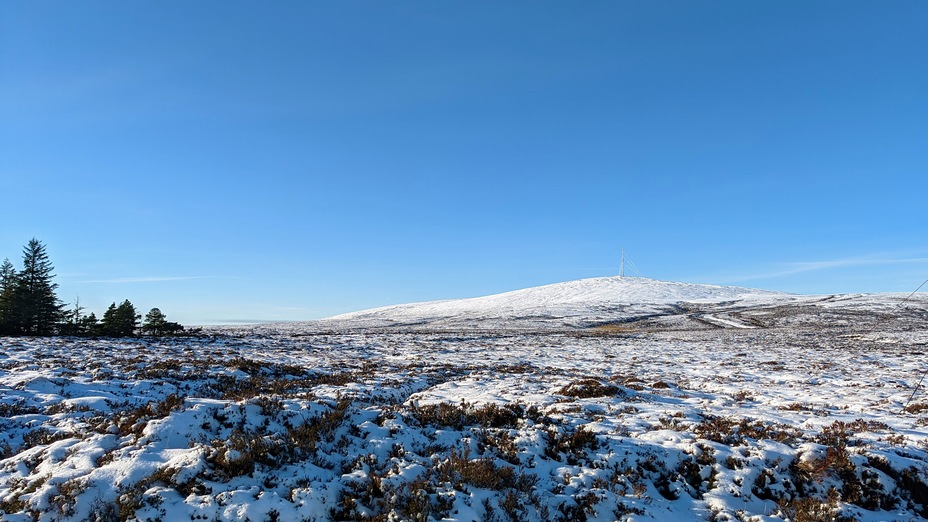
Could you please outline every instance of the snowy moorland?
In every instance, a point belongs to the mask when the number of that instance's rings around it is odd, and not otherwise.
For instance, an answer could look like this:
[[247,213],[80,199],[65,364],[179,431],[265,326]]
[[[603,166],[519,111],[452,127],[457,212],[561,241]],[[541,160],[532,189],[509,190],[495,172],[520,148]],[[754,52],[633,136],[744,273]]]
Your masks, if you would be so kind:
[[212,329],[194,338],[98,340],[59,338],[0,338],[0,511],[2,520],[514,520],[740,520],[745,521],[820,520],[928,520],[928,393],[924,389],[906,404],[928,362],[928,300],[921,293],[902,304],[903,295],[798,296],[744,289],[668,283],[632,278],[606,278],[571,282],[476,299],[389,307],[316,322]]
[[520,329],[583,328],[617,321],[638,320],[648,315],[658,316],[675,315],[679,303],[721,303],[737,301],[741,307],[753,303],[768,303],[791,299],[789,294],[743,288],[667,282],[635,277],[602,277],[554,284],[477,298],[398,305],[335,316],[319,323],[338,329],[365,327],[369,328],[488,329]]

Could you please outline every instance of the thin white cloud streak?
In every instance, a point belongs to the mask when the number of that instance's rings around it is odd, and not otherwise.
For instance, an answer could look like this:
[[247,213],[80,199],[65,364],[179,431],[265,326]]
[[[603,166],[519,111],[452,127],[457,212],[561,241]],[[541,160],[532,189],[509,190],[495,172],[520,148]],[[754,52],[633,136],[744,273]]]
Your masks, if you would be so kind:
[[728,279],[733,282],[778,278],[810,272],[859,266],[877,266],[928,263],[928,258],[923,257],[907,258],[885,258],[866,257],[862,258],[849,258],[833,260],[785,263],[783,269],[764,273],[740,276]]
[[206,276],[187,276],[183,277],[137,277],[119,278],[81,281],[81,283],[119,284],[136,283],[163,282],[178,281],[204,279],[210,278]]

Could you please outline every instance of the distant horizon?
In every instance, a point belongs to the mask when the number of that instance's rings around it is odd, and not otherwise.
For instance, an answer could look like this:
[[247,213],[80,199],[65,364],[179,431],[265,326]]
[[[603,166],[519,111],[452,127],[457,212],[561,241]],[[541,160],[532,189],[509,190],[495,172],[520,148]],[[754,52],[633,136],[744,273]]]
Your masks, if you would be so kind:
[[[322,316],[309,318],[269,319],[265,318],[205,318],[201,320],[182,322],[189,326],[226,326],[253,325],[298,322],[308,322],[343,314],[399,305],[444,301],[450,301],[479,298],[527,289],[589,279],[624,277],[617,273],[609,275],[593,275],[572,279],[544,282],[535,285],[504,289],[498,291],[473,295],[453,296],[407,301],[388,302],[362,308],[342,310]],[[809,296],[822,295],[875,294],[900,295],[910,295],[928,290],[928,279],[920,281],[910,290],[880,291],[792,291],[743,283],[703,282],[693,280],[679,280],[626,273],[625,278],[639,278],[663,282],[713,286],[736,287]],[[916,263],[924,262],[924,259],[868,260],[860,259],[824,262],[795,263],[799,268],[787,269],[787,274],[826,270],[843,266]],[[195,280],[199,277],[158,277],[141,280],[137,279],[84,281],[84,283],[109,284]],[[97,316],[101,315],[105,306],[98,310],[85,304],[85,300],[81,297],[81,305],[85,307],[87,313],[94,312]],[[143,313],[152,307],[157,307],[170,314],[171,310],[155,304],[138,307]],[[126,298],[134,302],[131,296],[112,299],[110,302],[117,303]],[[740,281],[760,280],[765,278],[749,276]],[[59,295],[66,307],[73,304],[62,297],[59,287]],[[18,268],[17,260],[8,256],[14,266]],[[59,280],[56,269],[55,283]]]
[[[343,312],[320,318],[303,320],[257,320],[237,319],[223,320],[211,323],[206,322],[192,325],[193,326],[240,326],[317,321],[340,315],[363,312],[381,308],[437,302],[466,300],[475,299],[547,286],[551,286],[569,282],[596,279],[619,278],[642,279],[667,283],[676,283],[703,286],[716,286],[738,288],[771,292],[779,292],[791,295],[813,297],[823,295],[843,296],[848,295],[883,295],[896,297],[909,296],[916,294],[921,288],[908,292],[849,292],[845,293],[835,292],[812,293],[783,292],[776,290],[757,287],[737,285],[720,285],[658,279],[641,276],[618,275],[600,276],[542,284],[535,287],[526,287],[507,290],[498,293],[464,297],[440,298],[436,300],[393,303],[374,307]],[[921,284],[928,286],[926,281]]]
[[56,269],[59,298],[101,314],[110,303],[128,299],[142,311],[158,306],[171,321],[192,325],[236,320],[303,321],[399,303],[470,297],[618,273],[622,246],[643,275],[659,280],[754,287],[802,294],[910,292],[928,277],[928,216],[921,202],[928,187],[928,67],[912,66],[926,62],[928,3],[912,0],[885,4],[825,0],[803,4],[720,2],[473,3],[469,2],[277,2],[266,5],[215,1],[144,4],[105,0],[88,4],[52,0],[8,3],[0,16],[0,144],[0,175],[6,195],[0,254],[18,265],[22,246],[33,236],[45,243]]

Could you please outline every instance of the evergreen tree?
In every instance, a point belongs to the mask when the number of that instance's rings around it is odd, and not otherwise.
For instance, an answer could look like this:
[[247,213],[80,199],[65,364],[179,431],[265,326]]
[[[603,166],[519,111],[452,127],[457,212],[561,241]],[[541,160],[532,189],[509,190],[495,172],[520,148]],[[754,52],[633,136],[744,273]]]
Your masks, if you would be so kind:
[[146,315],[142,328],[142,332],[154,335],[172,335],[185,330],[184,327],[178,323],[165,320],[166,317],[159,308],[152,308]]
[[87,316],[81,317],[79,328],[83,335],[95,335],[99,333],[100,327],[97,319],[94,313],[92,312]]
[[142,315],[137,312],[133,304],[130,301],[126,300],[117,308],[117,313],[119,322],[123,327],[127,335],[133,335],[135,330],[139,325],[139,321]]
[[101,334],[108,336],[118,336],[117,317],[117,307],[115,302],[113,302],[104,313],[100,326]]
[[17,274],[12,264],[7,257],[0,266],[0,293],[8,289],[12,289],[15,283]]
[[51,335],[62,318],[62,305],[55,294],[56,284],[52,282],[54,268],[45,251],[45,246],[34,237],[23,250],[23,267],[16,278],[12,298],[13,332],[30,335]]
[[17,274],[11,262],[6,258],[0,266],[0,335],[13,333],[13,294],[16,284]]
[[137,313],[135,307],[129,300],[126,300],[117,307],[115,302],[110,305],[104,314],[102,322],[102,334],[113,337],[121,337],[133,335],[140,319],[141,315]]
[[158,307],[151,309],[146,315],[142,326],[142,330],[153,335],[161,335],[164,331],[164,327],[167,322],[166,317]]

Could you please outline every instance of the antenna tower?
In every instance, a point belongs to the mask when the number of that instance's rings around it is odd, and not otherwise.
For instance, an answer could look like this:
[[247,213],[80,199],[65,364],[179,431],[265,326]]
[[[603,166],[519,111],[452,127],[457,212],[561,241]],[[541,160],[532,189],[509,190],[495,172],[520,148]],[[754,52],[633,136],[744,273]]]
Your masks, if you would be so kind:
[[623,244],[621,252],[620,277],[625,277],[625,268],[627,263],[634,274],[638,277],[643,277],[639,269],[631,259],[626,259],[625,249]]
[[624,277],[625,275],[625,251],[624,246],[623,244],[622,251],[620,269],[620,277]]

